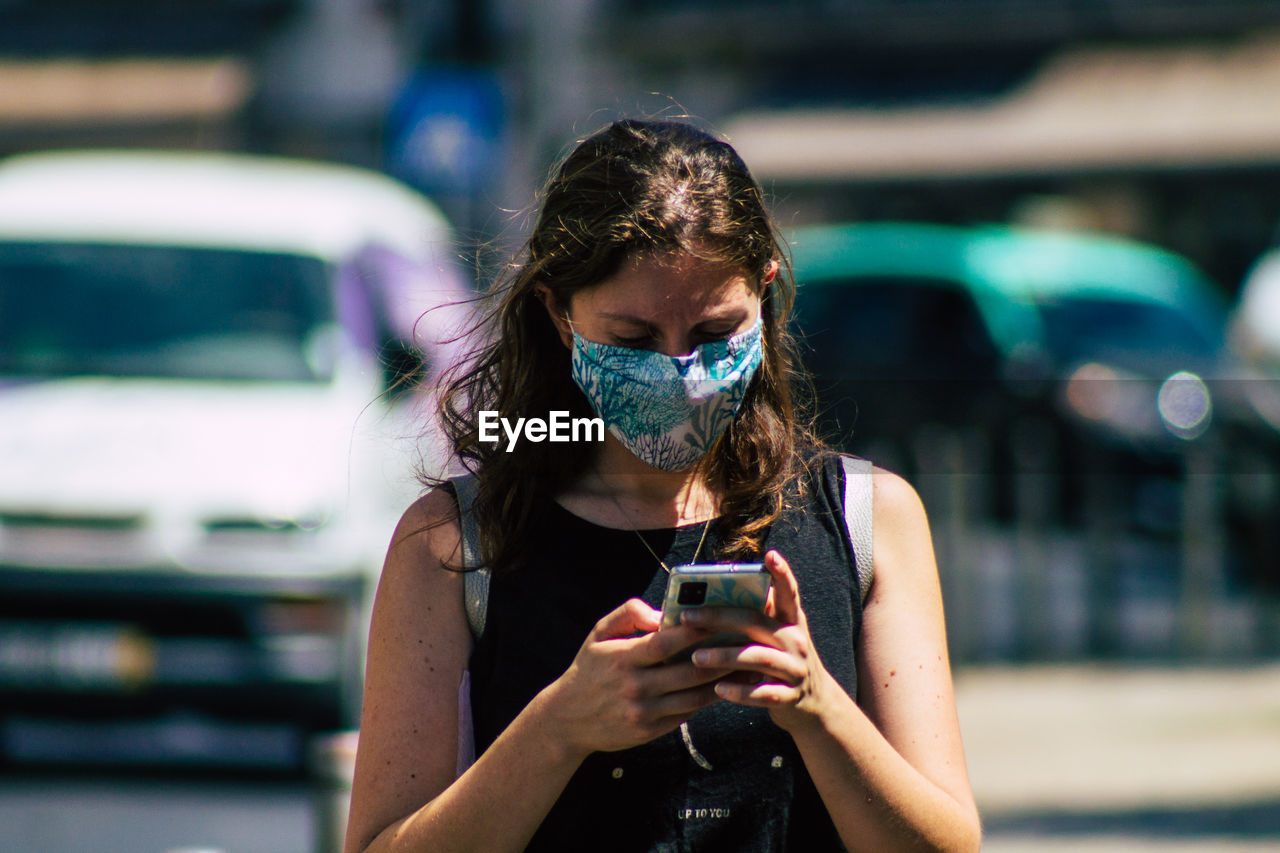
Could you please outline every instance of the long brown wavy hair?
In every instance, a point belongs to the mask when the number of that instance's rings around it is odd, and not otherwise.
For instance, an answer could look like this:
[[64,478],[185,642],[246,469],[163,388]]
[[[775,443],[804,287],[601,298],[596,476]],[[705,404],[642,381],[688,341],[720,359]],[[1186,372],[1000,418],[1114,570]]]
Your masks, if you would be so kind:
[[[582,141],[557,168],[545,188],[533,231],[506,275],[494,282],[478,330],[483,342],[472,359],[444,374],[440,393],[441,422],[455,454],[478,478],[475,512],[485,564],[497,572],[518,566],[536,502],[559,494],[589,470],[596,445],[582,443],[522,442],[515,448],[479,441],[479,411],[490,410],[509,420],[566,410],[574,418],[595,415],[571,377],[569,354],[535,291],[540,284],[549,289],[556,310],[567,311],[574,293],[601,283],[637,254],[687,253],[744,271],[762,301],[764,359],[729,430],[699,465],[708,485],[722,497],[718,527],[725,559],[758,555],[765,530],[783,512],[786,485],[796,479],[807,448],[816,446],[806,409],[793,400],[792,383],[800,374],[787,324],[795,295],[788,254],[765,207],[761,190],[732,146],[685,122],[629,119],[616,122]],[[775,260],[781,269],[770,281],[764,274]]]

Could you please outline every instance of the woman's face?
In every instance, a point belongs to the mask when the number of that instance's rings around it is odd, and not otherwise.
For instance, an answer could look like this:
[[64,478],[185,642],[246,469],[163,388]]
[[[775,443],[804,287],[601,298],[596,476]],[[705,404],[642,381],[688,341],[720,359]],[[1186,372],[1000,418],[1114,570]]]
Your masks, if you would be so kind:
[[[749,329],[760,315],[761,301],[749,276],[740,269],[681,253],[656,256],[645,254],[629,258],[617,273],[590,288],[578,291],[571,297],[567,319],[551,309],[552,318],[566,346],[572,346],[572,331],[593,342],[657,351],[670,356],[688,355],[700,344],[721,340]],[[549,291],[541,290],[543,301],[550,308]],[[777,266],[771,266],[764,279],[771,279]]]

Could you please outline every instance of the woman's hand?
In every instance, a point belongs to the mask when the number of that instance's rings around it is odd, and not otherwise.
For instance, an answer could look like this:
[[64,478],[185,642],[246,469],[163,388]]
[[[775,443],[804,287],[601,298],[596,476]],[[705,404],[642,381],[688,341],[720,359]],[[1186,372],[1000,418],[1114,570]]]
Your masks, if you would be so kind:
[[705,608],[685,612],[684,622],[709,631],[732,631],[744,634],[754,642],[750,646],[700,649],[692,655],[694,665],[708,672],[735,671],[733,675],[718,682],[714,688],[720,697],[739,704],[766,708],[777,725],[791,732],[817,722],[832,689],[840,689],[823,666],[810,636],[806,618],[800,603],[798,584],[786,560],[776,551],[769,551],[764,558],[765,567],[772,577],[772,589],[764,612],[735,608]]
[[584,757],[590,752],[619,750],[643,744],[671,730],[717,699],[714,682],[728,674],[726,669],[694,665],[686,655],[672,662],[671,657],[707,635],[705,630],[689,624],[659,631],[660,613],[638,599],[631,599],[601,619],[589,634],[568,670],[539,695],[568,748]]

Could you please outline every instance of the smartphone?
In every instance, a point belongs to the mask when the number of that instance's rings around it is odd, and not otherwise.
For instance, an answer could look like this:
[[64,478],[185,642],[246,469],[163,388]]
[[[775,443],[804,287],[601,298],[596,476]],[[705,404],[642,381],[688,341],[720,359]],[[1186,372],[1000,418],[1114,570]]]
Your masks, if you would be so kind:
[[[771,578],[762,563],[749,563],[697,564],[676,566],[670,571],[662,609],[661,628],[678,626],[682,612],[704,607],[728,607],[749,608],[763,611],[771,584]],[[741,633],[722,632],[712,636],[693,647],[745,645],[751,641]]]

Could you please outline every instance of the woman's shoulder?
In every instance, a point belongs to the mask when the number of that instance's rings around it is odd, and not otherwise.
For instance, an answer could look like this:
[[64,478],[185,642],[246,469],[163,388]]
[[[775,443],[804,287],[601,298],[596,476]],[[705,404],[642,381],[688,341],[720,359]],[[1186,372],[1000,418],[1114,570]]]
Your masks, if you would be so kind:
[[872,477],[873,517],[878,532],[882,523],[889,527],[897,528],[904,525],[910,526],[925,523],[925,509],[919,494],[911,483],[899,474],[873,464]]
[[915,488],[903,477],[889,470],[876,466],[872,474],[873,579],[868,602],[869,607],[885,600],[888,589],[907,590],[909,599],[937,586],[938,574],[932,546],[932,537],[924,505]]
[[457,498],[450,487],[439,486],[429,490],[410,505],[403,513],[396,527],[388,552],[388,563],[384,571],[394,565],[408,565],[424,568],[455,566],[460,564],[462,541]]
[[872,477],[872,490],[874,517],[883,515],[891,519],[912,516],[917,513],[923,514],[923,506],[916,490],[904,477],[877,464],[872,460],[825,446],[818,446],[802,450],[800,457],[803,462],[802,476],[806,474],[815,481],[823,479],[830,481],[837,477],[843,482],[847,469],[844,464],[848,459],[869,464]]
[[393,535],[379,580],[373,608],[370,661],[377,650],[385,657],[387,646],[373,642],[376,638],[422,636],[434,643],[441,642],[465,648],[470,641],[463,601],[463,573],[459,570],[461,559],[461,540],[456,501],[448,488],[435,488],[424,494],[405,510]]

